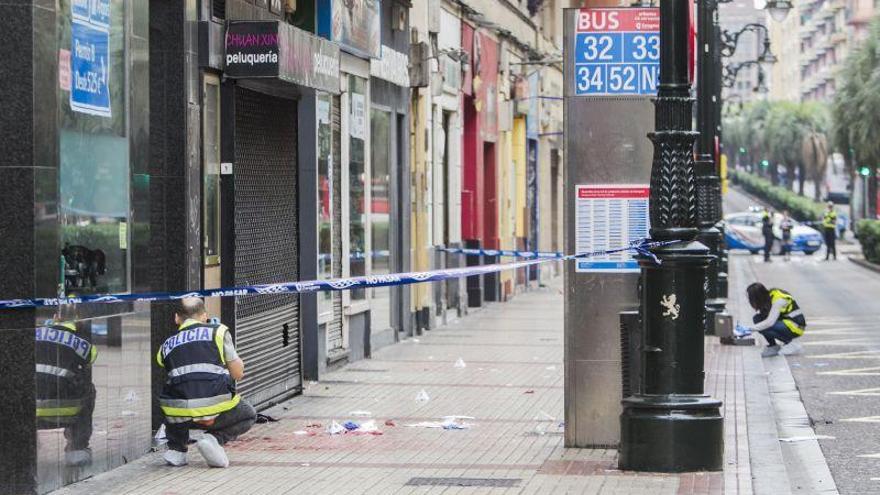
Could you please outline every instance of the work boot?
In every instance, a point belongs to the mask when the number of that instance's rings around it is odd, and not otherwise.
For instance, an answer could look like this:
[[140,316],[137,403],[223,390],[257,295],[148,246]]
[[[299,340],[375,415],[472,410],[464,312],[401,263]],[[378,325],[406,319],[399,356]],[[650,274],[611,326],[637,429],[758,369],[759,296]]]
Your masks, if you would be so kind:
[[178,467],[187,465],[187,454],[188,453],[170,449],[164,453],[163,457],[168,465]]
[[761,356],[764,358],[769,357],[773,357],[778,355],[780,350],[780,346],[778,345],[772,345],[774,346],[769,346],[763,350]]
[[206,433],[197,443],[197,447],[209,466],[213,467],[224,468],[228,467],[229,463],[228,457],[224,449],[213,435]]
[[74,450],[65,452],[65,465],[72,467],[79,467],[91,464],[92,460],[92,454],[90,449],[86,448],[87,449]]
[[782,347],[779,352],[782,355],[792,355],[799,354],[802,350],[801,344],[794,340],[787,344]]

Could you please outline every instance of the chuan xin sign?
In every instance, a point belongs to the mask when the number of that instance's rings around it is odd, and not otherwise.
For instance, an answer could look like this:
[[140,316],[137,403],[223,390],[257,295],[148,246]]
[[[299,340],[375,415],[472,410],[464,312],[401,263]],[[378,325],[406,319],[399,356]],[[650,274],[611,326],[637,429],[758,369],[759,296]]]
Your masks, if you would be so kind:
[[339,93],[339,66],[340,54],[338,45],[315,36],[287,24],[276,21],[233,21],[228,24],[225,40],[225,75],[229,78],[275,78],[287,82],[332,93]]

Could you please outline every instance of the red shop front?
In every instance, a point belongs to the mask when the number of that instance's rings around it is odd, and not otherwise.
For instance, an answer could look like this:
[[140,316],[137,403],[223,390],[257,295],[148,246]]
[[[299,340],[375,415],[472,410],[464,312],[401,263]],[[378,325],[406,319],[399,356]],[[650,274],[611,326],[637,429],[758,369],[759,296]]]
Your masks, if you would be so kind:
[[[468,24],[462,24],[462,47],[469,55],[470,69],[463,80],[463,109],[464,125],[463,134],[462,219],[462,238],[467,248],[499,249],[497,170],[498,110],[498,43],[484,31],[476,30]],[[489,301],[500,300],[499,274],[489,274],[481,277],[470,277],[467,282],[469,306],[480,306],[484,300]],[[472,256],[467,259],[467,265],[498,262],[496,257],[481,257]]]

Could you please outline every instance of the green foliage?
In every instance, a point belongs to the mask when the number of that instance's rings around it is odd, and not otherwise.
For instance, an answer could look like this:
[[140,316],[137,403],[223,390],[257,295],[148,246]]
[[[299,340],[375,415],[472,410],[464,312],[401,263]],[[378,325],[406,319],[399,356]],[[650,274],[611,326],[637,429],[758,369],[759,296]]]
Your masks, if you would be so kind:
[[821,219],[824,214],[823,204],[794,193],[787,189],[774,185],[767,180],[740,170],[731,170],[730,176],[734,183],[739,185],[748,192],[767,202],[774,208],[778,210],[788,210],[793,218],[800,221],[809,222]]
[[856,230],[865,258],[874,263],[880,263],[880,220],[872,220],[864,219],[856,222]]
[[771,102],[760,101],[743,105],[739,112],[725,118],[723,123],[724,133],[724,148],[731,151],[729,158],[733,163],[735,154],[741,148],[748,150],[746,157],[740,157],[740,163],[754,164],[767,160],[774,166],[766,167],[773,183],[777,181],[776,165],[784,165],[790,170],[799,169],[802,180],[807,177],[824,171],[805,169],[802,157],[802,143],[805,137],[811,133],[826,134],[831,128],[831,118],[827,108],[820,103],[814,102],[799,103],[784,101]]
[[880,17],[872,23],[870,34],[848,57],[837,84],[838,88],[832,106],[834,147],[844,155],[847,165],[850,170],[861,165],[875,166],[880,163],[880,69]]

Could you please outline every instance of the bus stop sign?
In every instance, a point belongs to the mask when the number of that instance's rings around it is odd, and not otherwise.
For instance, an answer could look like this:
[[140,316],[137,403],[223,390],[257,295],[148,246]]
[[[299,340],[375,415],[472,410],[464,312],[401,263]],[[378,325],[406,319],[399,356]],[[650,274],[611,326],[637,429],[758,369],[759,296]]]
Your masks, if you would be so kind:
[[660,36],[660,13],[658,8],[585,8],[578,11],[574,40],[574,87],[576,96],[614,96],[629,95],[652,96],[656,95],[659,78]]

